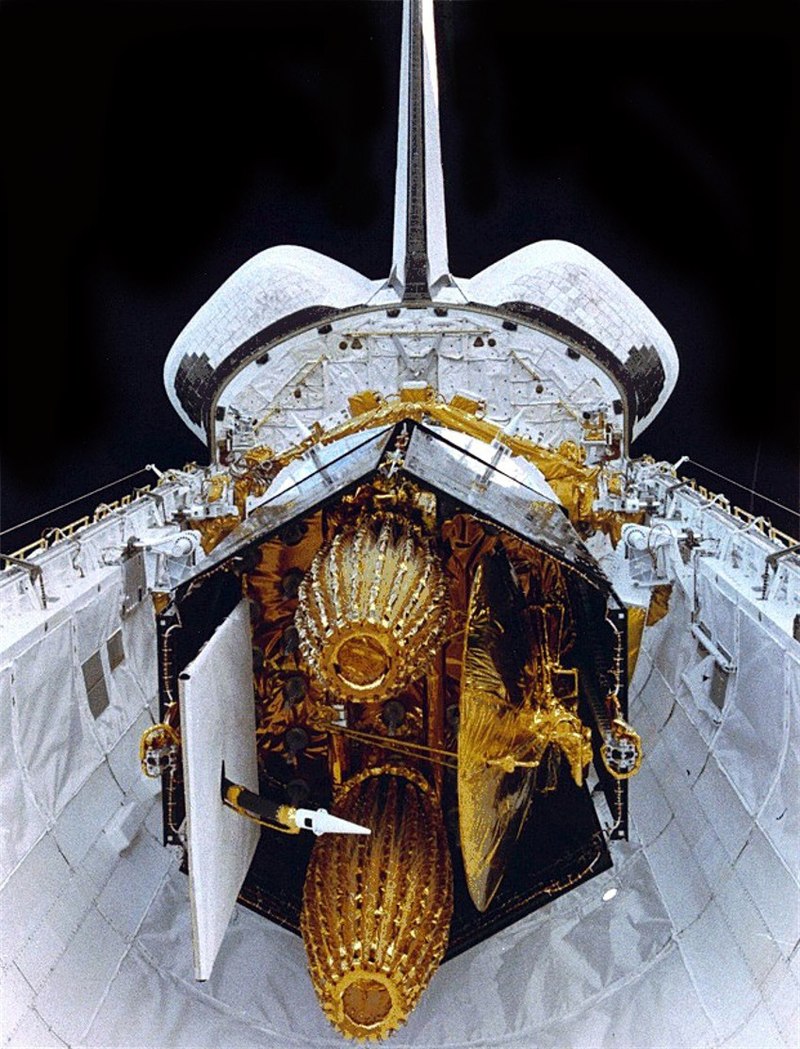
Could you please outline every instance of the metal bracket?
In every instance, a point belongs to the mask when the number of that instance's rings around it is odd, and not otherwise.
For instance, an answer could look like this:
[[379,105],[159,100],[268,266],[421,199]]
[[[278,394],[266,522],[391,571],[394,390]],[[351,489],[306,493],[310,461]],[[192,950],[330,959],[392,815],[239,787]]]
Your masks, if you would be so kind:
[[716,645],[705,631],[701,627],[697,622],[691,625],[691,633],[703,648],[712,656],[719,667],[724,673],[729,674],[733,673],[737,669],[735,664],[731,659],[729,655]]
[[43,609],[47,609],[48,605],[44,584],[43,571],[40,565],[29,562],[23,558],[13,555],[0,554],[0,560],[19,568],[28,573],[32,584],[38,581],[40,590],[42,605]]
[[148,592],[145,565],[144,553],[132,546],[130,542],[123,555],[123,599],[121,613],[123,618],[127,617],[141,602]]
[[769,568],[777,571],[776,566],[778,560],[785,556],[800,552],[800,543],[797,543],[768,555],[765,560],[765,567],[763,577],[761,600],[766,600],[769,583]]

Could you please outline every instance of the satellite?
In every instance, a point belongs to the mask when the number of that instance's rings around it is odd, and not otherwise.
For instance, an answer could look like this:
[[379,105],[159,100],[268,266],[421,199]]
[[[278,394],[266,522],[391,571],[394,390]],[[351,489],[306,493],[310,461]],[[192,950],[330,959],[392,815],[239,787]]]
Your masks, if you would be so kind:
[[678,465],[630,458],[629,445],[661,411],[678,379],[678,355],[665,329],[629,288],[587,251],[559,240],[531,244],[466,280],[449,272],[431,0],[404,0],[393,258],[388,278],[376,281],[308,248],[270,247],[239,268],[188,323],[169,352],[163,376],[176,412],[209,449],[210,466],[157,471],[157,482],[5,559],[0,581],[0,686],[6,720],[3,772],[8,803],[2,877],[10,1045],[278,1045],[386,1039],[405,1023],[406,1044],[664,1044],[790,1046],[797,1022],[797,713],[800,696],[800,552],[794,540],[679,475]]

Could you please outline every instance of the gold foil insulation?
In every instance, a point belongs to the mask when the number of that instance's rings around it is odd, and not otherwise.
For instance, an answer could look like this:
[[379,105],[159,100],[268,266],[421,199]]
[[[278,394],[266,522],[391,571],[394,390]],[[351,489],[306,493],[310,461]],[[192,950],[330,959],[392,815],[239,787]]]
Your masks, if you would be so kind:
[[295,622],[300,636],[300,644],[311,678],[319,689],[342,701],[368,702],[385,700],[399,693],[423,674],[434,654],[447,619],[446,586],[443,572],[430,544],[419,529],[398,515],[386,514],[346,527],[319,550],[300,588]]
[[636,666],[647,616],[647,606],[630,605],[627,609],[627,669],[628,681],[632,680]]
[[308,770],[298,768],[297,756],[289,754],[286,747],[287,734],[299,727],[308,732],[309,741],[299,756],[300,766],[306,767],[308,759],[326,761],[327,739],[323,734],[310,731],[309,726],[317,710],[299,654],[293,624],[299,584],[323,541],[322,515],[318,512],[262,545],[257,560],[247,575],[246,593],[251,603],[258,747],[262,771],[268,771],[271,758],[289,758],[299,775]]
[[[358,1039],[383,1039],[407,1019],[445,954],[453,908],[451,857],[443,824],[441,795],[427,781],[458,795],[459,837],[468,890],[477,909],[487,911],[501,883],[536,793],[554,789],[559,775],[570,774],[580,786],[591,752],[591,733],[578,714],[579,674],[574,653],[578,641],[565,567],[547,553],[466,513],[438,523],[434,512],[424,513],[423,491],[411,497],[380,482],[268,540],[248,575],[247,592],[254,606],[259,753],[266,778],[330,785],[335,815],[371,828],[371,836],[324,835],[315,842],[305,879],[300,920],[312,982],[325,1015],[341,1034]],[[512,586],[486,587],[484,565],[493,557],[507,559]],[[300,728],[307,740],[296,754],[289,746]],[[613,737],[609,760],[631,742]],[[326,734],[333,702],[340,721]]]
[[365,770],[345,784],[333,809],[336,815],[371,828],[371,836],[325,835],[315,843],[305,880],[301,925],[312,982],[326,1017],[344,1036],[360,1039],[382,1039],[406,1020],[442,959],[446,949],[453,906],[451,861],[438,800],[422,775],[409,768],[386,766]]
[[543,766],[546,790],[554,788],[562,755],[576,783],[582,786],[584,768],[592,758],[591,733],[577,714],[577,673],[560,666],[564,608],[553,604],[529,609],[532,647],[516,681],[510,681],[509,637],[497,609],[493,609],[484,581],[485,560],[476,569],[469,602],[461,687],[461,710],[458,737],[458,768],[459,830],[467,888],[477,909],[484,912],[499,888],[515,843],[521,833],[538,781],[538,769]]

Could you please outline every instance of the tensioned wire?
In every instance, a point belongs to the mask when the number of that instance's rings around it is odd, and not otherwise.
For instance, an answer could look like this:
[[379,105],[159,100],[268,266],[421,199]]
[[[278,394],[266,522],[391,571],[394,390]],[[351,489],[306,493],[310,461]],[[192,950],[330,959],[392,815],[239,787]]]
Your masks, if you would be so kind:
[[[10,527],[0,531],[0,536],[4,536],[29,524],[33,523],[83,500],[117,485],[151,469],[151,466],[145,466],[106,484],[56,506]],[[688,456],[686,461],[690,462],[718,478],[769,503],[794,516],[800,518],[800,511],[791,508],[782,503],[767,496],[753,488],[728,477]],[[485,466],[503,473],[494,466],[473,455],[467,450],[454,445],[458,450]],[[508,477],[524,487],[530,487],[516,478]],[[334,464],[330,463],[326,468]]]
[[148,465],[75,498],[43,512],[15,525],[0,531],[0,536],[8,534],[21,528],[51,515],[63,509],[130,479],[142,473],[149,471],[153,468]]
[[377,735],[328,722],[310,722],[310,728],[320,731],[337,733],[360,742],[368,743],[384,749],[391,750],[410,756],[426,758],[430,761],[453,769],[457,768],[457,756],[455,752],[426,745]]
[[755,489],[734,480],[708,467],[696,460],[687,456],[685,461],[693,464],[724,481],[765,501],[796,517],[800,518],[800,511],[791,508],[763,494]]

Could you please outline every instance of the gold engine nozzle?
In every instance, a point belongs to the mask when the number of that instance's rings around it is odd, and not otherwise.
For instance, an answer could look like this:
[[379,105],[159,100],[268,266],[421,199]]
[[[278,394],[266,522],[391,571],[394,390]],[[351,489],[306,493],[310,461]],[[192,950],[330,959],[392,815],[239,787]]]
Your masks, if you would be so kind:
[[445,954],[453,905],[451,858],[438,800],[425,778],[410,768],[385,766],[363,771],[346,783],[333,809],[337,815],[371,827],[370,837],[328,835],[316,841],[305,878],[301,926],[312,982],[326,1017],[343,1035],[360,1040],[383,1039],[401,1025],[413,1009]]
[[316,685],[340,701],[379,702],[396,695],[425,672],[447,621],[446,581],[439,561],[423,531],[397,514],[385,513],[345,528],[319,550],[301,585],[295,621],[300,638],[301,649]]

